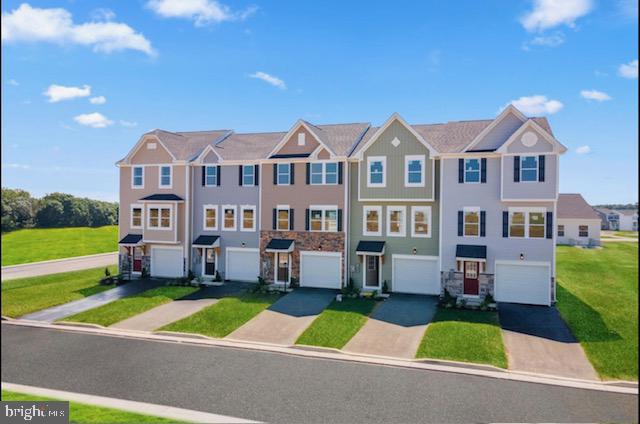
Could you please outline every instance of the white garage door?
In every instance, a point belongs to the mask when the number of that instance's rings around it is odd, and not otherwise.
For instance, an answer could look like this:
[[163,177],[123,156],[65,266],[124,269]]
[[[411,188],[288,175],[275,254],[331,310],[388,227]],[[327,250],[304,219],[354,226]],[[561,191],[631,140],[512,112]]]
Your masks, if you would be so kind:
[[306,287],[327,288],[340,289],[342,277],[341,269],[342,255],[340,252],[308,252],[302,251],[300,254],[300,287]]
[[441,282],[438,264],[438,257],[432,256],[410,255],[392,255],[393,278],[392,283],[392,291],[397,292],[420,294],[440,295],[441,290]]
[[259,274],[259,253],[258,249],[238,248],[226,248],[226,272],[225,279],[230,280],[254,282],[256,281]]
[[495,268],[495,301],[527,304],[546,305],[550,304],[551,297],[550,274],[550,264],[546,262],[502,262],[496,261]]
[[183,248],[151,248],[151,275],[157,277],[179,277],[183,276]]

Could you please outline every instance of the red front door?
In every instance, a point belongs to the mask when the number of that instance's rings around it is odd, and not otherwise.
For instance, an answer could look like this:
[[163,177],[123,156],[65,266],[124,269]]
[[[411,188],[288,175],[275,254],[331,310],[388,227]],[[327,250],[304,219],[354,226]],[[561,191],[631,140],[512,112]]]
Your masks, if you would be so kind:
[[141,272],[142,266],[142,249],[138,247],[134,247],[133,264],[133,271],[136,272]]
[[464,261],[464,295],[479,295],[479,279],[478,281],[479,263],[477,262],[470,262]]

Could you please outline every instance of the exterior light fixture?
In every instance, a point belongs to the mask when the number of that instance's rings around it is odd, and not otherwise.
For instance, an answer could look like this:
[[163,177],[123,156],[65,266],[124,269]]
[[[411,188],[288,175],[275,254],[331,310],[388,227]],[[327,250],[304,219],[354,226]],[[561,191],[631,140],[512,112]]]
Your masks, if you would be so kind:
[[520,257],[519,255],[520,260],[524,260],[524,254],[522,253],[520,253]]
[[246,245],[245,241],[244,243],[243,241],[241,244],[241,248],[242,246],[244,248]]
[[416,255],[417,253],[417,249],[414,247],[412,251],[413,255]]

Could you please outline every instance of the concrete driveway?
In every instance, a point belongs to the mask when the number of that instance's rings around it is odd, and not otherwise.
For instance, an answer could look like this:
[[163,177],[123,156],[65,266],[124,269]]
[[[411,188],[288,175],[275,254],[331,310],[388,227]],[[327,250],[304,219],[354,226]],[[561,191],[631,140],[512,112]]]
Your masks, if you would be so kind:
[[331,302],[338,292],[337,290],[323,289],[299,288],[283,297],[251,320],[227,336],[230,339],[269,343],[284,345],[292,345],[302,333],[313,321]]
[[91,268],[102,267],[117,264],[118,260],[118,252],[106,253],[61,259],[7,266],[3,266],[1,272],[1,279],[2,281],[20,278],[74,271]]
[[437,306],[437,297],[431,296],[393,294],[377,307],[361,330],[351,339],[343,349],[349,352],[391,357],[414,358],[418,347],[428,324],[434,316]]
[[555,307],[500,303],[498,307],[500,324],[502,328],[504,342],[508,357],[509,369],[514,370],[548,374],[574,378],[594,380],[598,379],[597,374],[588,360],[582,348],[575,338]]

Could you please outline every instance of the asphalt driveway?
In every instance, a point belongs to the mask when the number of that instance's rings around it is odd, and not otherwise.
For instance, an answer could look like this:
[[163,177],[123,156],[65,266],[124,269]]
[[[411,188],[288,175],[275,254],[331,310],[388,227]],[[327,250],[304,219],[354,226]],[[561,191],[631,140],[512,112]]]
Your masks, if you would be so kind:
[[434,316],[437,306],[437,297],[431,296],[393,294],[377,307],[361,330],[351,339],[343,349],[349,352],[391,357],[414,358],[419,344],[423,336],[427,326]]
[[566,377],[593,380],[598,378],[597,374],[588,360],[581,346],[575,338],[555,307],[500,303],[498,307],[499,318],[502,329],[504,342],[508,357],[509,369],[513,370],[557,375]]
[[323,289],[299,288],[281,298],[267,309],[256,316],[251,320],[227,336],[228,339],[278,344],[283,345],[292,345],[317,316],[330,304],[338,292],[337,290]]

